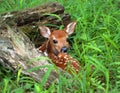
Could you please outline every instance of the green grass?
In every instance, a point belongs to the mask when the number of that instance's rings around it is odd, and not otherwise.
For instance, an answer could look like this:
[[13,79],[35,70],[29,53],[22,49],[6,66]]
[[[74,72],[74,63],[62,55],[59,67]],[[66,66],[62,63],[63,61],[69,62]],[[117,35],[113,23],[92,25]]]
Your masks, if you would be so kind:
[[[73,38],[72,48],[71,46],[69,53],[75,58],[80,61],[81,66],[81,70],[80,70],[78,75],[72,78],[71,77],[67,78],[65,76],[61,75],[60,76],[57,83],[56,84],[52,83],[50,87],[47,90],[41,87],[41,83],[38,83],[29,77],[21,75],[21,69],[20,72],[19,70],[17,75],[13,75],[10,71],[6,71],[4,68],[0,68],[3,72],[0,72],[0,93],[25,93],[28,91],[33,91],[36,93],[54,93],[55,91],[58,93],[119,93],[120,89],[120,9],[118,6],[118,0],[43,0],[3,0],[0,4],[0,10],[1,14],[3,12],[17,10],[28,8],[35,6],[37,6],[50,1],[53,2],[57,1],[65,7],[65,12],[69,13],[71,16],[72,20],[77,21],[76,31],[76,35],[70,38]],[[49,74],[51,69],[49,69],[42,82],[44,84]]]

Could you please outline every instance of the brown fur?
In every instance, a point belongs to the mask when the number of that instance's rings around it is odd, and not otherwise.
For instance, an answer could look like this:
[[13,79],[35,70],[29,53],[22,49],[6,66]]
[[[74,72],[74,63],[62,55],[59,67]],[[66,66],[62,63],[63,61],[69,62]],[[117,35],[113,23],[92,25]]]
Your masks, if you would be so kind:
[[[74,31],[75,25],[76,23],[75,22],[68,24],[67,28],[64,30],[56,30],[52,32],[50,32],[50,29],[46,27],[40,27],[41,32],[42,36],[46,37],[47,38],[49,39],[43,44],[42,45],[39,49],[44,52],[46,51],[48,55],[48,57],[50,57],[56,66],[60,67],[61,69],[65,70],[68,65],[70,64],[70,67],[76,71],[77,74],[78,72],[80,67],[77,61],[67,54],[66,53],[62,53],[61,50],[63,46],[68,47],[69,45],[67,41],[68,35],[73,33]],[[58,42],[56,43],[52,42],[55,41],[54,40]],[[70,70],[69,71],[70,73]]]

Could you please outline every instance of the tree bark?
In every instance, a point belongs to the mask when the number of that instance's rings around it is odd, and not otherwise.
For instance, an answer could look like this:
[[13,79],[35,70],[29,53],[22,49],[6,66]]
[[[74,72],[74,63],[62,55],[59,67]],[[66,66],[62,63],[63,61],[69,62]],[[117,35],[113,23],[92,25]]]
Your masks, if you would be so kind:
[[0,23],[5,23],[10,25],[11,26],[16,26],[27,35],[30,39],[35,45],[37,47],[39,47],[40,46],[42,42],[44,42],[45,39],[44,38],[40,36],[38,29],[39,24],[40,25],[43,25],[50,26],[48,27],[52,29],[50,30],[59,29],[61,25],[62,26],[66,26],[71,20],[70,19],[70,15],[66,13],[64,13],[64,7],[57,3],[48,3],[46,4],[35,8],[29,9],[28,9],[20,11],[15,11],[2,14],[2,16],[0,18]]
[[[18,26],[22,26],[30,24],[30,25],[32,24],[37,25],[35,24],[42,25],[47,23],[51,24],[62,25],[60,24],[67,25],[70,21],[70,15],[65,13],[64,12],[64,7],[57,3],[47,3],[47,4],[34,8],[30,9],[28,9],[21,11],[15,11],[2,14],[1,20],[2,24],[3,22],[11,25],[15,25],[16,24]],[[52,15],[51,17],[51,14],[55,14],[58,16],[54,16]],[[59,19],[58,17],[59,15]]]
[[[43,56],[44,56],[44,54],[39,52],[35,47],[35,45],[30,40],[32,39],[27,37],[30,35],[26,36],[25,33],[29,34],[34,33],[33,35],[37,34],[33,31],[36,31],[38,35],[37,26],[40,25],[50,24],[59,25],[67,25],[70,21],[70,17],[68,14],[64,14],[64,7],[56,3],[49,3],[47,4],[36,8],[20,11],[16,11],[8,13],[2,14],[2,16],[0,18],[0,64],[6,68],[12,70],[12,71],[16,71],[20,68],[22,69],[22,73],[26,75],[28,75],[34,79],[39,82],[41,82],[44,76],[47,72],[48,71],[50,71],[50,75],[47,81],[46,82],[45,86],[47,86],[49,85],[58,78],[58,74],[56,72],[54,68],[53,70],[53,65],[49,63],[46,59],[38,60],[39,59]],[[50,14],[55,14],[59,16],[55,17],[57,16],[50,16]],[[43,39],[41,38],[37,39],[39,40]],[[42,68],[43,66],[47,66],[46,67]],[[38,68],[36,71],[35,68]],[[60,20],[59,18],[60,16]],[[37,40],[36,42],[38,42]],[[33,30],[30,30],[31,29]],[[40,41],[39,42],[40,44]]]
[[[28,75],[35,79],[37,81],[41,81],[43,77],[47,71],[48,70],[51,68],[51,73],[48,79],[46,84],[48,85],[49,84],[55,80],[57,79],[58,75],[55,71],[56,70],[52,69],[53,65],[48,62],[48,61],[44,59],[45,60],[37,60],[41,58],[40,57],[44,56],[43,54],[38,51],[37,50],[29,39],[23,32],[18,30],[17,28],[13,28],[12,26],[12,28],[7,25],[8,26],[2,26],[4,25],[0,26],[0,65],[1,63],[4,67],[13,71],[17,71],[20,67],[22,69],[22,73],[26,75]],[[40,69],[35,70],[31,71],[29,70],[34,68],[38,68]],[[44,68],[40,68],[41,67],[45,65],[48,65],[48,68],[47,66]]]

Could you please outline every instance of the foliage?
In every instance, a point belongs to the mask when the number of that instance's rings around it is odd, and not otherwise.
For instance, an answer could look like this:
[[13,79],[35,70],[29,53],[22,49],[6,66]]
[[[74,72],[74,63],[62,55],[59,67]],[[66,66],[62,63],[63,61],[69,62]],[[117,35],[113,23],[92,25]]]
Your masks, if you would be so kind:
[[[120,90],[120,45],[119,47],[120,41],[120,12],[119,1],[117,0],[63,0],[12,0],[2,0],[0,3],[0,12],[3,12],[17,10],[31,7],[40,5],[43,3],[50,2],[54,2],[56,1],[62,4],[65,8],[65,12],[69,13],[71,15],[72,19],[73,20],[77,21],[76,33],[75,36],[70,36],[73,40],[72,45],[74,47],[71,47],[69,53],[75,58],[80,61],[81,67],[81,71],[80,69],[79,74],[71,78],[72,77],[67,77],[61,74],[56,84],[54,82],[47,90],[42,87],[41,88],[41,83],[38,83],[33,80],[29,77],[21,75],[21,69],[19,70],[17,75],[13,75],[11,71],[6,71],[6,69],[2,68],[0,68],[1,72],[0,73],[0,92],[3,93],[21,93],[29,91],[33,91],[36,93],[55,93],[53,92],[62,93],[114,93],[114,92],[118,93]],[[42,82],[42,84],[44,84],[51,71],[51,68],[50,68],[44,78]]]

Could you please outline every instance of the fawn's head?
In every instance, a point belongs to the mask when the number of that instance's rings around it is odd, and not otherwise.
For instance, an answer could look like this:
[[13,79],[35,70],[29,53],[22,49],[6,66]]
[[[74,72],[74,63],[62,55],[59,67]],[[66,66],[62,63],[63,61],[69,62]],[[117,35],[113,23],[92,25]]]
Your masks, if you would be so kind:
[[49,42],[48,44],[51,44],[46,47],[51,47],[48,49],[52,49],[49,51],[52,51],[52,54],[53,52],[56,56],[57,55],[61,52],[66,53],[68,49],[68,47],[69,45],[67,40],[68,36],[69,35],[73,33],[76,25],[76,22],[72,22],[68,24],[67,27],[63,30],[56,30],[51,32],[49,28],[44,26],[39,26],[40,32],[43,37],[48,38]]

